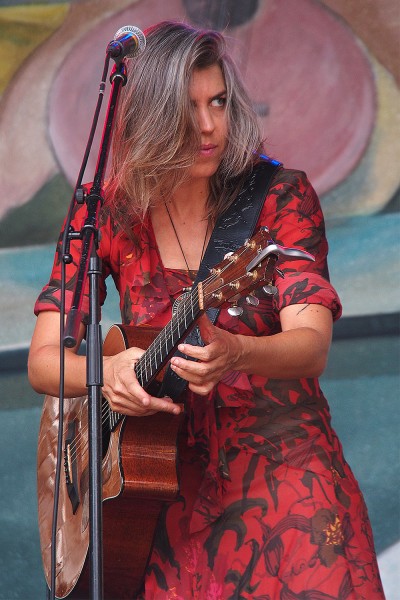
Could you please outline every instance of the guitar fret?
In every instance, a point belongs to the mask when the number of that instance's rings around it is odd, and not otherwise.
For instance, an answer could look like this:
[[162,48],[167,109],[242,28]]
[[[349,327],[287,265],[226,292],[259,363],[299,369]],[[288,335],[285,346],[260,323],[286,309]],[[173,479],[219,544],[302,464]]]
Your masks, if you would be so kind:
[[142,387],[143,387],[145,383],[143,375],[143,370],[142,366],[143,358],[142,356],[135,365],[134,370],[139,383]]
[[[191,304],[191,314],[193,320],[194,317],[194,306],[192,302]],[[198,302],[197,305],[198,307]]]
[[136,376],[140,385],[143,387],[144,380],[143,379],[143,374],[140,361],[138,361],[135,368]]
[[174,337],[174,332],[173,327],[174,319],[169,322],[169,335],[167,336],[165,336],[165,348],[166,354],[169,352],[170,348],[169,343],[174,343],[175,338]]
[[168,339],[171,339],[172,333],[172,321],[168,322],[169,334],[167,337],[167,333],[165,329],[164,338],[164,346],[166,356],[168,353]]
[[149,354],[147,353],[146,352],[145,357],[144,364],[146,381],[150,380],[149,379],[149,367],[150,369],[149,360]]

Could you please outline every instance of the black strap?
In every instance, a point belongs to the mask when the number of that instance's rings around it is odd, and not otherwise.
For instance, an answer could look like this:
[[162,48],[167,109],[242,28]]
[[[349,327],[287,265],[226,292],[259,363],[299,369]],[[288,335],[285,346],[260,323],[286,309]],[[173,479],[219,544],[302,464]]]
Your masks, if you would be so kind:
[[[241,191],[230,207],[218,220],[214,228],[193,286],[208,277],[211,268],[220,262],[228,252],[233,252],[242,246],[246,240],[252,236],[260,214],[274,174],[281,165],[278,161],[273,160],[261,155],[261,161],[257,163],[249,176],[244,183]],[[181,378],[168,367],[163,380],[159,395],[177,399],[187,386],[187,381]],[[195,327],[186,337],[185,342],[191,345],[203,345],[198,327]],[[215,323],[220,309],[210,308],[206,311],[211,322]],[[174,356],[179,356],[189,359],[191,358],[177,351]]]

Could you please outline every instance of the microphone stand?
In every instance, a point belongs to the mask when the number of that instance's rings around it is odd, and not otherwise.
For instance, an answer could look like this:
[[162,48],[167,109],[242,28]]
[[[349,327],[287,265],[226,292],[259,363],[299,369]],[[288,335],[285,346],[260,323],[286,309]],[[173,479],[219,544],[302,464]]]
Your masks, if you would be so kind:
[[72,348],[76,345],[82,315],[81,308],[86,278],[89,277],[89,322],[87,328],[87,362],[89,467],[89,529],[90,587],[92,600],[103,600],[103,556],[102,533],[102,471],[101,388],[103,384],[102,351],[102,340],[100,320],[99,277],[102,271],[100,259],[97,254],[99,239],[98,220],[99,210],[103,203],[103,186],[112,133],[112,128],[121,87],[127,83],[126,64],[122,60],[116,63],[110,77],[112,86],[94,178],[89,194],[83,195],[76,201],[81,202],[85,201],[87,205],[87,217],[80,233],[69,231],[70,239],[82,238],[82,251],[71,308],[67,318],[64,336],[64,346]]

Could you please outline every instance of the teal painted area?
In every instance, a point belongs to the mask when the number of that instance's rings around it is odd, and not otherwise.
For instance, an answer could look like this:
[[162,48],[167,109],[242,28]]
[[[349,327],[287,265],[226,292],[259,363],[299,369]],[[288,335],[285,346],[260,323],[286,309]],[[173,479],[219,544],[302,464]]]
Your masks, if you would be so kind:
[[398,408],[400,393],[400,381],[399,374],[400,354],[399,341],[394,335],[383,338],[364,338],[356,340],[341,340],[333,343],[328,369],[321,379],[321,386],[330,404],[333,424],[341,440],[347,460],[351,466],[364,494],[375,535],[376,548],[379,552],[400,539],[400,455],[399,437],[400,431],[400,418]]
[[400,213],[391,213],[370,217],[356,217],[342,221],[330,221],[327,225],[327,234],[330,248],[329,257],[330,274],[332,282],[339,292],[343,305],[344,316],[376,314],[400,311]]
[[[352,265],[354,261],[358,261],[359,267],[364,267],[362,271],[369,271],[375,260],[384,258],[389,261],[392,257],[399,259],[397,251],[400,244],[399,236],[400,228],[400,213],[394,213],[371,216],[360,216],[342,220],[331,220],[327,222],[327,233],[330,244],[331,261],[338,261],[338,265],[343,265],[343,261],[350,260],[350,264],[344,263],[345,268]],[[383,263],[381,267],[385,270],[387,264]]]
[[63,175],[58,174],[45,184],[29,202],[8,211],[0,221],[0,247],[4,248],[11,247],[19,247],[36,244],[48,243],[57,239],[59,230],[67,212],[72,196],[72,189]]
[[35,454],[40,408],[28,408],[19,410],[1,410],[0,414],[4,430],[0,438],[0,449],[1,453],[0,474],[1,483],[0,496],[0,599],[5,600],[35,600],[45,597],[37,523],[36,498],[36,475]]

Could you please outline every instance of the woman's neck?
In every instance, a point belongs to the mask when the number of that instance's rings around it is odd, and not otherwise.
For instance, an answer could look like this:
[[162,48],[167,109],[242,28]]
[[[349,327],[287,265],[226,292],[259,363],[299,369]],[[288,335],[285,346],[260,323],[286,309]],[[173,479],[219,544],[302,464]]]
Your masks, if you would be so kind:
[[207,205],[210,191],[208,179],[189,180],[184,183],[176,190],[171,198],[166,198],[165,202],[181,223],[185,223],[189,220],[198,222],[207,218]]
[[166,198],[151,210],[151,216],[153,228],[162,261],[165,267],[194,271],[198,269],[211,233],[212,227],[207,215],[207,203],[209,191],[208,185],[190,183],[190,185],[182,185],[171,198]]

